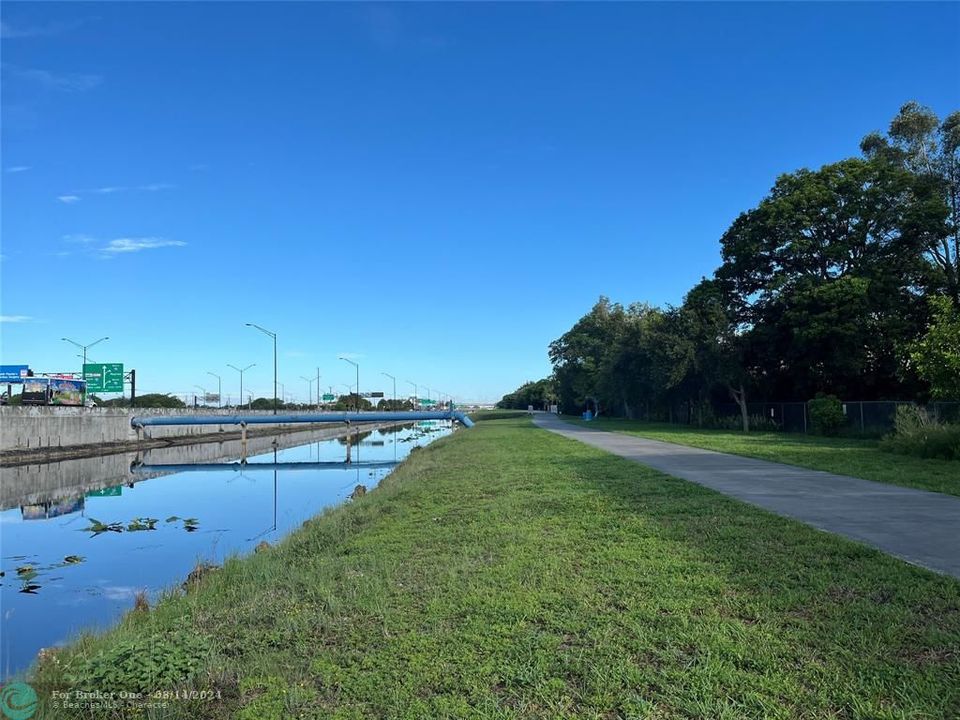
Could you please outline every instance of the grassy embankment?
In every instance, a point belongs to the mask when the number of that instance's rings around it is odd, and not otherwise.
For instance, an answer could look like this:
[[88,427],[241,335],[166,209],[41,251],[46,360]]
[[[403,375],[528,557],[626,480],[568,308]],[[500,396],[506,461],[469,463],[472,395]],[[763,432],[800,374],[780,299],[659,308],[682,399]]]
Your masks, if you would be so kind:
[[82,640],[42,666],[32,681],[45,698],[53,688],[120,689],[172,687],[164,678],[189,673],[188,687],[221,693],[221,700],[171,703],[172,717],[185,718],[686,718],[943,718],[960,716],[960,584],[861,546],[533,427],[527,418],[485,422],[414,453],[378,490],[309,523],[275,548],[230,562],[187,593],[168,598],[149,612],[132,612],[115,631]]
[[846,438],[834,438],[780,432],[753,432],[746,434],[736,431],[700,429],[683,426],[606,418],[585,422],[578,418],[564,417],[568,421],[601,430],[615,431],[647,438],[778,462],[881,482],[960,496],[960,462],[912,457],[880,451],[877,440]]

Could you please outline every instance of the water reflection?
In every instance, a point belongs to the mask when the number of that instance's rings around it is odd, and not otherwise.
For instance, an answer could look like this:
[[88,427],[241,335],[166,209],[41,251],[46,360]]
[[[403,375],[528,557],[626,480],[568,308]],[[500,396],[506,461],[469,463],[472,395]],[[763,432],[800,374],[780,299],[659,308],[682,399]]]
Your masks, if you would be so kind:
[[181,446],[40,465],[0,468],[0,535],[3,544],[0,558],[1,668],[4,679],[26,668],[41,648],[63,643],[82,628],[108,626],[132,606],[135,594],[146,590],[152,602],[166,589],[176,587],[198,562],[220,563],[231,554],[248,552],[263,540],[274,543],[324,508],[345,501],[359,484],[372,490],[413,448],[451,431],[448,423],[429,428],[414,425],[356,432],[347,438],[329,439],[330,430],[248,439],[246,457],[239,440],[193,446]]

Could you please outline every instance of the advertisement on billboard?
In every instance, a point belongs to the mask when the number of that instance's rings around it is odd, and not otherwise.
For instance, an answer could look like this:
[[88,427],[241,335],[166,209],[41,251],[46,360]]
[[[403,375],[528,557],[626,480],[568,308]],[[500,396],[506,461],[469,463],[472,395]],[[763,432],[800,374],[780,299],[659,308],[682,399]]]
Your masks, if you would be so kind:
[[49,388],[49,379],[45,378],[28,378],[23,381],[22,400],[22,405],[46,405],[48,402]]
[[85,382],[81,380],[54,378],[49,379],[49,404],[57,405],[82,406],[84,402]]
[[0,365],[0,383],[20,383],[31,374],[28,365]]

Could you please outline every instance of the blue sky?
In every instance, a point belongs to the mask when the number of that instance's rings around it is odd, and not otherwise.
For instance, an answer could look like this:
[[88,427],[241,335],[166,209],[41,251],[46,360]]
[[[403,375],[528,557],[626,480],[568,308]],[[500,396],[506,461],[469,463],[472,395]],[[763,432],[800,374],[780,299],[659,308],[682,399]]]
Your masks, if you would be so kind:
[[261,395],[271,395],[272,357],[269,339],[243,325],[253,321],[279,333],[279,374],[287,393],[302,398],[318,366],[323,387],[353,382],[353,368],[336,358],[348,353],[360,363],[362,390],[392,390],[382,371],[469,400],[495,400],[524,381],[549,374],[546,350],[602,293],[622,302],[678,303],[687,289],[719,264],[718,238],[739,212],[759,202],[779,173],[854,156],[861,136],[886,125],[902,103],[914,98],[943,115],[959,108],[960,4],[614,4],[4,3],[2,21],[2,362],[51,371],[78,369],[75,348],[59,339],[111,338],[90,351],[90,358],[137,368],[139,390],[185,392],[217,386],[208,370],[223,375],[225,394],[238,390],[233,365],[257,363],[244,380]]

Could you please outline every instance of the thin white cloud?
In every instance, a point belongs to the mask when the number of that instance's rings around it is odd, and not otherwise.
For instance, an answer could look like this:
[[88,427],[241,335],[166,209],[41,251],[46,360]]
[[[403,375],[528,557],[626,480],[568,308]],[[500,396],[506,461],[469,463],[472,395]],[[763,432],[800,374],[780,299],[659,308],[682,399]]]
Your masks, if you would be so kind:
[[80,201],[80,197],[76,195],[61,195],[56,198],[61,202],[67,204],[72,204]]
[[7,173],[19,173],[27,171],[31,169],[31,166],[13,166],[5,168]]
[[55,36],[77,27],[82,23],[78,21],[67,23],[53,23],[42,26],[14,26],[7,22],[0,21],[0,38],[5,39],[14,39]]
[[103,256],[110,257],[120,254],[125,254],[143,251],[143,250],[167,247],[181,247],[188,244],[182,241],[169,239],[158,237],[135,237],[131,238],[120,238],[112,240],[98,250]]
[[36,84],[47,90],[66,92],[82,92],[90,90],[101,84],[103,77],[93,74],[69,73],[57,73],[35,68],[26,68],[6,63],[2,66],[13,76],[19,79]]
[[58,197],[76,198],[76,200],[67,200],[64,202],[74,202],[80,199],[85,195],[110,195],[134,191],[145,192],[155,192],[167,190],[177,187],[171,183],[161,182],[156,182],[135,186],[104,186],[93,188],[77,190],[73,190],[66,194]]
[[77,244],[88,244],[96,242],[96,239],[88,235],[80,233],[81,234],[70,234],[62,236],[62,238],[65,242]]
[[0,315],[0,323],[23,323],[31,321],[33,319],[31,316],[19,315]]

